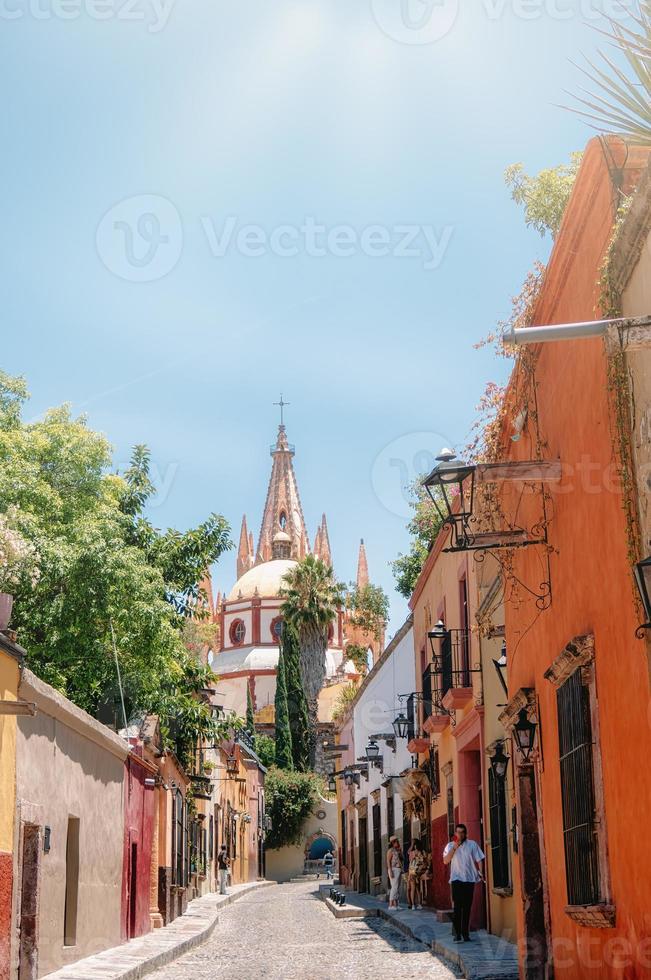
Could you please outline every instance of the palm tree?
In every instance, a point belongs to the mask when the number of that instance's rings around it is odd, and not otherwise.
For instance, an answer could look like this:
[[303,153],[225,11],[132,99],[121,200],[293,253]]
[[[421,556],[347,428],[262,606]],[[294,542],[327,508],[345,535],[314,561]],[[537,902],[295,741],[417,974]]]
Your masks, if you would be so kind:
[[628,67],[628,72],[622,69],[604,53],[600,51],[601,67],[587,60],[588,68],[581,69],[597,88],[596,92],[581,90],[587,97],[574,96],[585,109],[574,108],[577,113],[590,121],[600,131],[613,132],[639,144],[651,145],[651,0],[639,0],[639,13],[630,15],[634,27],[627,27],[609,17],[610,32],[601,32],[624,57]]
[[284,620],[294,628],[298,636],[300,652],[300,671],[307,700],[310,725],[310,762],[313,767],[315,759],[318,696],[323,686],[326,672],[326,655],[329,628],[335,619],[344,601],[344,587],[335,580],[332,568],[313,556],[309,555],[285,574],[281,595],[284,600],[281,611]]

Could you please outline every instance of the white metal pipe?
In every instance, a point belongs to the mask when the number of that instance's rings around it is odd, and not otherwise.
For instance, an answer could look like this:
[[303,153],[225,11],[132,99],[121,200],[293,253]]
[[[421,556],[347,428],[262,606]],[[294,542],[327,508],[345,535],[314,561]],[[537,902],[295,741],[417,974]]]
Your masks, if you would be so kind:
[[572,339],[583,339],[604,336],[611,327],[627,329],[636,326],[647,326],[651,324],[651,316],[620,318],[564,324],[537,326],[522,328],[512,328],[503,334],[503,343],[512,345],[533,344]]

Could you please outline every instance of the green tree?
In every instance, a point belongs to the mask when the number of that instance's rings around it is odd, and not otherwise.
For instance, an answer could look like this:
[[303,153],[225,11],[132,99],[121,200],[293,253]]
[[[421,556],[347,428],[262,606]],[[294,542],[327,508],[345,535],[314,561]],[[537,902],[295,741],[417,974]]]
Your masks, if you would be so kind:
[[610,30],[604,33],[613,47],[622,57],[624,67],[619,67],[605,52],[600,52],[600,61],[596,64],[586,59],[587,68],[581,69],[596,88],[594,94],[581,89],[586,96],[575,96],[579,106],[573,109],[594,127],[603,132],[615,133],[635,143],[646,145],[651,145],[651,0],[639,0],[636,11],[629,12],[633,26],[629,27],[609,17]]
[[302,827],[317,802],[319,790],[319,779],[312,773],[303,773],[272,768],[267,774],[265,785],[266,811],[271,818],[272,829],[267,834],[267,848],[276,849],[301,842],[302,836]]
[[254,709],[253,701],[250,684],[247,683],[247,697],[246,720],[246,727],[252,736],[255,732]]
[[309,770],[310,766],[309,744],[310,738],[310,729],[307,702],[302,680],[300,664],[300,648],[297,633],[292,624],[284,623],[282,632],[281,643],[283,657],[290,729],[291,734],[293,765],[296,770],[302,772]]
[[49,410],[42,419],[27,423],[21,416],[27,394],[24,382],[0,374],[0,511],[37,555],[38,576],[26,577],[16,590],[12,623],[27,650],[31,669],[93,715],[119,701],[115,656],[120,665],[128,714],[159,712],[163,726],[186,742],[192,732],[212,731],[211,710],[198,693],[215,677],[187,651],[182,629],[202,573],[230,545],[228,524],[217,514],[195,530],[157,532],[142,512],[153,490],[149,478],[148,455],[142,448],[135,450],[130,473],[124,477],[111,472],[111,450],[105,438],[89,429],[84,418],[73,418],[67,406]]
[[344,587],[335,581],[332,568],[313,556],[309,555],[287,572],[281,594],[284,600],[281,611],[284,621],[295,628],[299,640],[301,677],[307,700],[310,729],[310,766],[314,766],[316,751],[316,731],[319,693],[324,683],[326,668],[325,658],[328,639],[328,631],[344,601]]
[[285,672],[285,661],[282,644],[280,646],[276,680],[275,703],[275,758],[276,764],[280,769],[287,770],[293,769],[292,738],[288,707],[288,702]]
[[369,658],[368,646],[351,643],[346,646],[345,655],[352,662],[361,674],[367,674],[369,666],[368,662]]
[[543,238],[548,230],[554,239],[557,235],[582,157],[582,152],[573,152],[570,157],[570,162],[553,168],[544,169],[534,177],[526,174],[522,163],[511,164],[505,171],[504,177],[515,203],[524,207],[526,226],[535,228]]
[[398,592],[406,598],[410,598],[421,571],[442,524],[441,518],[422,484],[422,480],[417,480],[410,489],[411,493],[410,506],[413,511],[413,516],[407,526],[410,537],[410,548],[407,554],[401,554],[391,564]]
[[389,608],[389,599],[382,587],[369,583],[361,588],[352,583],[346,599],[346,603],[349,610],[352,624],[362,629],[379,641],[388,618]]
[[258,731],[254,737],[254,743],[255,751],[263,765],[268,768],[274,765],[276,756],[275,742],[273,738]]

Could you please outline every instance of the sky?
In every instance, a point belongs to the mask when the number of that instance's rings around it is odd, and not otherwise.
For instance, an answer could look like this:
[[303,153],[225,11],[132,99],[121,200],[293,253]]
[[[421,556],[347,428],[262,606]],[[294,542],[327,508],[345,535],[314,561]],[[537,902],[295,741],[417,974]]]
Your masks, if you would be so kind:
[[[236,541],[243,512],[257,537],[270,469],[269,445],[275,441],[281,391],[310,536],[326,512],[337,575],[343,581],[354,579],[360,537],[366,542],[371,578],[391,594],[391,634],[401,625],[408,607],[394,591],[389,562],[408,547],[406,485],[430,466],[442,446],[464,447],[486,381],[504,382],[509,364],[474,346],[505,315],[529,268],[549,252],[549,242],[527,227],[503,180],[504,167],[521,160],[529,173],[563,162],[593,135],[577,116],[558,107],[584,82],[572,62],[594,53],[604,12],[622,16],[612,0],[421,0],[0,0],[0,78],[5,95],[0,121],[2,368],[27,378],[32,394],[28,419],[66,401],[110,439],[123,469],[136,442],[150,446],[157,494],[149,514],[157,525],[187,528],[216,510],[228,517]],[[215,587],[228,591],[236,580],[234,550],[214,570]]]

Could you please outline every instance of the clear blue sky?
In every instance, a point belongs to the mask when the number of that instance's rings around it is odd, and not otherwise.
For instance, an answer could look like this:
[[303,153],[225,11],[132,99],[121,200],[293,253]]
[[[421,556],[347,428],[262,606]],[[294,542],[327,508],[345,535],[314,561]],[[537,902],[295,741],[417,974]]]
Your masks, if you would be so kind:
[[[549,246],[524,224],[502,181],[504,166],[521,160],[531,172],[561,162],[592,135],[576,117],[554,106],[580,79],[570,62],[599,42],[589,25],[602,0],[543,0],[527,4],[491,0],[412,2],[401,16],[399,0],[203,0],[114,0],[2,0],[0,18],[2,253],[2,367],[27,376],[32,392],[31,415],[66,400],[108,436],[122,462],[135,442],[148,443],[163,488],[152,515],[157,523],[185,528],[215,509],[227,515],[236,536],[245,510],[256,535],[264,501],[280,390],[291,404],[286,419],[310,535],[326,510],[337,572],[344,581],[354,577],[359,537],[366,539],[371,576],[392,593],[392,630],[399,626],[407,606],[394,592],[389,561],[408,546],[399,482],[444,442],[463,447],[486,380],[503,380],[506,365],[472,346],[504,315],[535,257],[545,258]],[[344,238],[378,224],[396,245],[399,226],[427,227],[446,247],[438,268],[424,268],[429,256],[365,255],[316,254],[300,236],[306,218],[329,229],[344,224]],[[298,255],[249,254],[232,241],[221,256],[213,252],[229,217],[237,232],[244,225],[295,229]],[[234,553],[216,569],[215,585],[229,590],[234,580]],[[161,235],[166,237],[153,264],[147,260]]]

